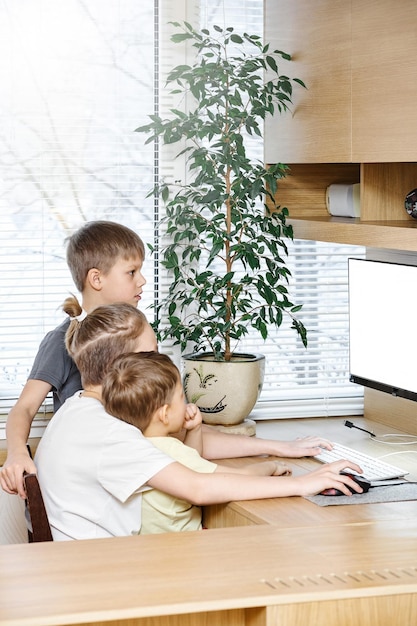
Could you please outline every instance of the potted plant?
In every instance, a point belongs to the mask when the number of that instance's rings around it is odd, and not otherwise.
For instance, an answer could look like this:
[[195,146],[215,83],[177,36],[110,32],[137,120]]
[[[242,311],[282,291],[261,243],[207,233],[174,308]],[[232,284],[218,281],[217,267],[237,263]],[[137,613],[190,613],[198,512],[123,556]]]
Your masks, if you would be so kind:
[[[147,142],[159,140],[166,144],[181,142],[178,157],[186,155],[190,177],[189,181],[159,182],[153,193],[159,194],[166,203],[166,216],[163,221],[168,243],[160,251],[161,263],[171,272],[172,280],[167,297],[157,306],[155,327],[159,340],[170,338],[184,350],[192,346],[196,353],[184,355],[185,364],[184,385],[188,399],[198,404],[204,413],[204,422],[234,424],[243,420],[253,408],[261,390],[265,360],[263,356],[241,354],[236,351],[239,342],[253,327],[265,341],[270,326],[280,327],[286,317],[306,347],[307,343],[306,329],[296,315],[302,306],[292,303],[288,290],[287,243],[293,235],[291,226],[286,223],[288,209],[276,205],[274,197],[279,179],[286,175],[287,167],[280,163],[268,167],[248,155],[247,145],[253,135],[262,137],[262,123],[266,116],[286,111],[291,103],[293,82],[305,86],[299,78],[291,79],[279,73],[277,59],[290,60],[290,55],[278,50],[270,51],[257,35],[238,34],[231,28],[196,31],[189,23],[175,24],[178,31],[171,37],[175,43],[192,45],[196,53],[194,65],[179,65],[169,72],[166,84],[174,86],[173,93],[192,96],[192,104],[187,111],[172,109],[167,120],[153,114],[150,123],[136,130],[149,135]],[[246,391],[250,396],[249,402],[240,402]],[[231,364],[240,371],[228,374]],[[237,398],[230,397],[233,389],[237,392]],[[254,391],[249,391],[249,384],[254,382]],[[246,376],[244,370],[249,364],[251,368]]]

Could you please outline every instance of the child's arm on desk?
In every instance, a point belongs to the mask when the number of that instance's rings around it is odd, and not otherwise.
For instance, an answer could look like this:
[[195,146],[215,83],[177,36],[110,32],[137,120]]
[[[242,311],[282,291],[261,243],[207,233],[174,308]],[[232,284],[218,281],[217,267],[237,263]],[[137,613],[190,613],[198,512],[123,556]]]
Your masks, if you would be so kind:
[[292,470],[286,463],[273,460],[261,462],[249,463],[243,466],[237,467],[217,465],[216,472],[240,474],[258,476],[275,476],[292,475]]
[[147,484],[155,488],[199,506],[211,504],[229,502],[235,500],[246,500],[293,496],[298,495],[303,496],[316,494],[328,488],[334,488],[338,489],[348,496],[352,495],[350,488],[355,492],[362,493],[362,488],[348,476],[340,473],[346,466],[358,472],[362,471],[357,465],[348,461],[338,461],[333,463],[325,464],[318,469],[302,476],[244,476],[232,473],[216,472],[208,474],[195,472],[176,462],[171,463],[152,477]]
[[331,449],[332,445],[330,441],[324,438],[316,436],[310,436],[299,438],[293,441],[284,441],[265,439],[251,436],[225,433],[218,430],[210,426],[203,424],[203,441],[204,451],[202,456],[210,460],[265,455],[290,458],[299,458],[309,456],[314,456],[320,453],[321,448]]

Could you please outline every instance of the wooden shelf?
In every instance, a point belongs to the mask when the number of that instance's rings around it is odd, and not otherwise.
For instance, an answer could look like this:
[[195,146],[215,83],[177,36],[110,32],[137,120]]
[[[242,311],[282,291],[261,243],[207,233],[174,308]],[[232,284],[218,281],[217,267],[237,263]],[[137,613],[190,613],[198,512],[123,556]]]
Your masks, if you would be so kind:
[[[290,174],[280,181],[276,197],[276,204],[288,207],[289,214],[288,222],[294,227],[294,238],[338,243],[413,252],[417,252],[417,222],[405,212],[404,200],[407,193],[417,186],[417,162],[409,163],[340,164],[290,164]],[[329,216],[326,205],[326,188],[332,183],[352,184],[360,181],[360,218],[350,218]]]
[[292,225],[295,239],[301,239],[330,242],[353,245],[359,245],[369,247],[413,251],[417,251],[417,221],[404,220],[386,221],[362,221],[358,218],[329,217],[301,218],[289,218],[288,223]]

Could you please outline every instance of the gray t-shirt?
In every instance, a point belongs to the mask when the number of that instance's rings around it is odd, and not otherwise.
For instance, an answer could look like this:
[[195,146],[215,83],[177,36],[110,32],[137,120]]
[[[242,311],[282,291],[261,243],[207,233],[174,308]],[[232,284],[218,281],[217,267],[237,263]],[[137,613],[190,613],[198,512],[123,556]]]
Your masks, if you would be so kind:
[[53,330],[47,333],[40,345],[30,373],[28,379],[35,380],[41,380],[48,383],[52,386],[54,407],[55,413],[69,396],[70,397],[77,391],[82,389],[81,378],[80,374],[74,362],[68,353],[65,347],[65,335],[70,322],[70,318],[69,317]]

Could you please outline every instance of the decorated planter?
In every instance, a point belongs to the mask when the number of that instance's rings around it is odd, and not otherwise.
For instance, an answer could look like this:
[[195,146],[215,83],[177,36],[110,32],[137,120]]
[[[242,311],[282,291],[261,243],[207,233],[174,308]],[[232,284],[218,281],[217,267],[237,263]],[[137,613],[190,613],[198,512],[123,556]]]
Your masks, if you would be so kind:
[[260,354],[235,354],[230,362],[215,361],[212,353],[208,352],[183,355],[183,383],[187,401],[194,403],[199,407],[205,423],[215,425],[219,424],[229,426],[241,423],[249,414],[255,405],[262,389],[265,369],[265,356]]

